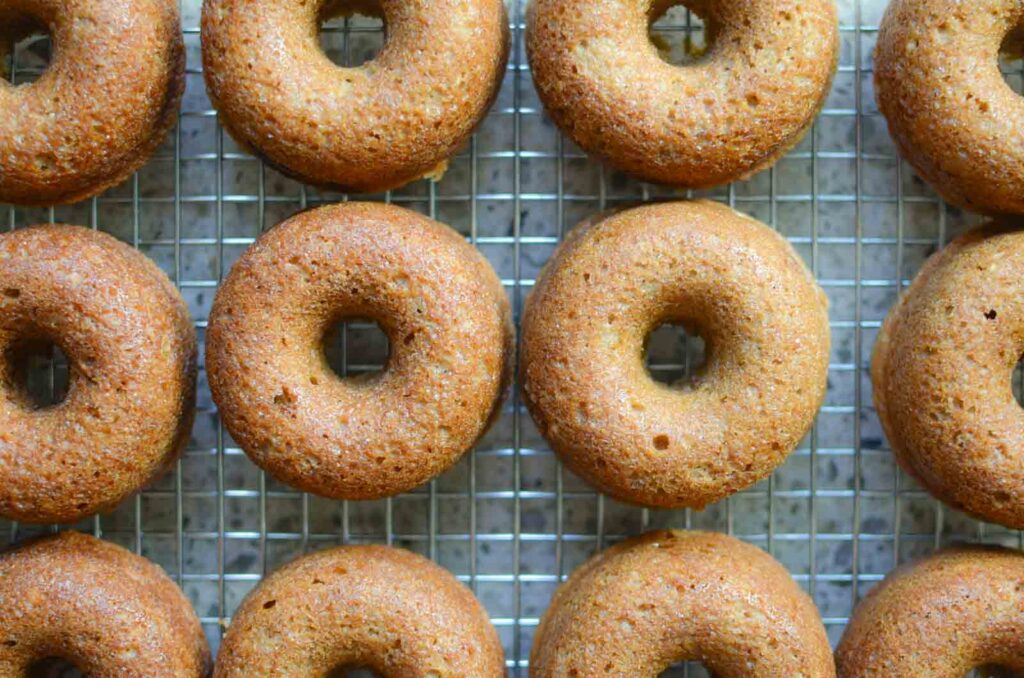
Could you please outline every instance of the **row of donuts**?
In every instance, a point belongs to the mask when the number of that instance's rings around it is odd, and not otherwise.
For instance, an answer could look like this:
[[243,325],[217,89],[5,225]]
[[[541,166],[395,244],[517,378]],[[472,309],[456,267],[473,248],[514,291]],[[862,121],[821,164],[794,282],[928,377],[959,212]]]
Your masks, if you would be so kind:
[[[354,192],[381,192],[425,176],[436,177],[486,114],[500,87],[509,53],[508,20],[502,0],[441,0],[427,4],[392,0],[339,2],[292,0],[254,5],[246,0],[205,0],[201,28],[203,68],[208,93],[223,126],[236,140],[285,174],[313,185]],[[662,60],[648,34],[649,26],[675,3],[658,0],[534,0],[527,9],[526,46],[534,83],[549,116],[583,151],[643,180],[686,188],[719,186],[765,169],[800,141],[826,100],[840,51],[836,8],[831,0],[690,3],[703,19],[710,48],[696,67],[679,67]],[[85,0],[73,4],[28,0],[0,5],[0,47],[44,27],[56,43],[55,61],[36,83],[14,87],[0,80],[0,203],[49,205],[84,200],[125,179],[145,162],[173,126],[184,87],[184,48],[176,4],[155,0]],[[1022,21],[1020,6],[1011,0],[985,0],[977,12],[955,0],[893,0],[883,20],[876,52],[876,96],[900,151],[948,201],[985,214],[1024,214],[1024,145],[1017,143],[1024,120],[1024,104],[999,76],[999,49]],[[320,24],[331,16],[356,12],[382,16],[388,28],[383,52],[362,66],[342,69],[329,61],[316,40]]]
[[[857,606],[833,657],[824,627],[813,602],[777,561],[756,547],[723,534],[666,530],[648,533],[611,547],[582,564],[556,591],[534,634],[528,674],[535,678],[608,675],[652,678],[679,661],[699,661],[716,676],[755,678],[842,678],[897,677],[960,678],[976,667],[1024,670],[1024,616],[1019,603],[1024,555],[1007,549],[975,547],[950,548],[895,570]],[[161,569],[119,546],[74,531],[28,541],[0,555],[0,671],[6,676],[39,675],[31,670],[59,658],[88,675],[184,678],[262,676],[333,676],[358,667],[372,669],[376,675],[430,678],[497,678],[508,674],[500,637],[473,592],[443,568],[412,552],[388,546],[348,545],[304,555],[270,574],[246,596],[229,623],[213,667],[201,624],[185,595]]]

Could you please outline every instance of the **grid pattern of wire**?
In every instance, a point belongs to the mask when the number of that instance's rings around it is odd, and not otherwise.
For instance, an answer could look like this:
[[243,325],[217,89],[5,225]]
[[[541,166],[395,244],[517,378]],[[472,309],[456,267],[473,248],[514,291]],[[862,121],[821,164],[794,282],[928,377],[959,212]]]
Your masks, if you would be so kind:
[[[831,96],[813,132],[775,167],[745,182],[701,194],[727,203],[777,228],[799,249],[830,297],[833,343],[828,395],[815,427],[788,462],[769,479],[702,512],[640,510],[601,497],[560,467],[514,394],[490,434],[456,468],[417,491],[379,502],[331,502],[296,492],[258,472],[220,425],[201,372],[198,419],[187,451],[174,472],[114,512],[76,526],[127,546],[161,564],[183,586],[198,610],[214,648],[240,599],[265,573],[301,552],[338,543],[379,542],[409,547],[442,563],[477,592],[502,636],[512,675],[525,675],[534,628],[556,584],[596,549],[649,528],[670,526],[725,531],[768,549],[815,598],[833,641],[837,640],[857,599],[897,563],[952,541],[972,540],[1024,545],[1020,534],[974,521],[943,507],[901,475],[890,457],[873,411],[867,367],[875,334],[899,288],[907,284],[927,255],[977,219],[946,206],[899,161],[872,99],[871,52],[885,0],[838,0],[842,39],[840,65]],[[233,261],[260,232],[300,208],[343,199],[287,180],[238,148],[222,131],[203,89],[199,52],[199,1],[181,0],[188,59],[188,84],[180,123],[156,157],[127,183],[80,205],[47,209],[6,209],[10,229],[45,221],[77,223],[108,231],[140,248],[167,271],[189,303],[202,339],[212,295]],[[439,183],[423,181],[376,198],[401,204],[451,224],[481,249],[501,276],[518,314],[539,269],[566,230],[583,217],[611,205],[688,195],[640,183],[598,167],[548,122],[534,93],[523,46],[523,6],[510,4],[513,51],[500,97],[485,123]],[[381,334],[369,323],[351,322],[340,329],[329,350],[341,375],[381,368],[388,350]],[[656,331],[648,354],[652,375],[667,381],[683,376],[701,359],[702,345],[673,327]],[[321,42],[338,63],[357,63],[380,46],[381,22],[353,18],[327,24]],[[654,26],[673,45],[675,58],[702,37],[699,18],[677,7]],[[13,55],[11,81],[32,81],[46,64],[46,39],[22,43]],[[59,392],[67,371],[58,355],[34,373],[40,392]],[[0,542],[10,542],[49,528],[0,523]],[[1024,75],[1019,64],[1004,64],[1007,80],[1020,92]],[[704,675],[700,667],[682,665],[664,675]]]

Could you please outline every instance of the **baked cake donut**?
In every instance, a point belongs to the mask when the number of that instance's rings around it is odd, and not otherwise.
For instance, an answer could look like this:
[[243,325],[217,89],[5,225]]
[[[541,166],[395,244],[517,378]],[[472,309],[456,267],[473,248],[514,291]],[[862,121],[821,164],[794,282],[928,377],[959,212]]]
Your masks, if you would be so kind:
[[881,23],[874,58],[876,100],[901,154],[947,201],[972,211],[994,214],[1024,214],[1024,101],[1004,80],[999,69],[999,52],[1004,42],[1018,42],[1017,49],[1024,47],[1024,5],[1018,0],[892,0]]
[[992,676],[1024,676],[1024,554],[1006,549],[974,546],[948,549],[897,569],[876,586],[856,608],[836,651],[837,670],[840,678],[872,678],[914,676],[933,678],[962,678],[975,668],[994,666]]
[[214,678],[246,678],[250,676],[312,676],[347,675],[338,669],[370,668],[375,675],[426,678],[498,678],[506,676],[503,651],[499,638],[486,613],[471,591],[444,569],[423,557],[398,548],[365,545],[339,547],[305,556],[271,574],[247,596],[233,618],[221,646],[214,673]]
[[556,592],[537,629],[530,659],[530,678],[564,678],[572,676],[628,676],[636,678],[654,678],[675,663],[686,660],[699,661],[718,678],[778,678],[784,676],[824,678],[835,677],[831,649],[815,605],[778,562],[760,549],[723,534],[662,530],[628,540],[597,555],[578,568]]
[[[568,467],[600,490],[624,502],[655,507],[703,507],[766,477],[794,448],[811,425],[825,394],[830,344],[826,297],[789,243],[765,225],[717,203],[700,201],[655,204],[604,215],[575,227],[545,267],[525,305],[522,324],[521,379],[525,401],[539,429]],[[644,345],[650,333],[663,323],[679,323],[699,333],[707,344],[707,362],[688,384],[671,388],[652,379],[644,365]]]
[[69,532],[32,541],[0,554],[0,675],[11,678],[42,675],[39,671],[46,661],[60,658],[73,664],[82,674],[95,677],[152,678],[206,678],[210,669],[210,653],[201,625],[184,593],[156,565],[118,546],[83,534]]
[[[468,138],[495,99],[505,71],[509,48],[507,16],[502,0],[288,0],[254,3],[249,0],[204,0],[202,20],[202,51],[207,90],[224,126],[238,142],[250,148],[283,173],[310,184],[352,192],[382,192],[424,176],[440,176],[448,160]],[[325,18],[354,11],[382,17],[387,28],[384,49],[372,60],[358,67],[339,67],[329,60],[318,44],[318,31]]]
[[1014,528],[1024,528],[1024,411],[1013,397],[1011,375],[1024,351],[1024,230],[988,224],[968,232],[931,257],[885,319],[875,345],[872,366],[873,396],[879,418],[899,465],[941,500],[973,515]]
[[[0,235],[0,516],[26,522],[71,522],[112,507],[163,472],[178,456],[187,441],[194,413],[197,339],[185,303],[167,276],[143,254],[106,234],[76,226],[42,225]],[[25,356],[47,344],[57,345],[69,359],[69,390],[59,404],[39,409],[26,391]]]
[[771,165],[802,138],[826,100],[839,55],[838,20],[833,0],[687,0],[684,4],[703,18],[709,49],[697,62],[683,67],[664,62],[649,36],[649,26],[677,2],[658,0],[533,0],[528,8],[526,44],[534,82],[548,115],[584,151],[643,180],[682,187],[709,187],[744,178]]
[[174,126],[184,85],[185,59],[177,3],[166,0],[6,0],[0,3],[0,63],[15,41],[39,31],[48,31],[54,44],[52,64],[36,82],[13,86],[0,74],[0,202],[33,205],[68,203],[91,197],[126,179],[149,159]]
[[[206,365],[211,391],[226,427],[254,462],[285,483],[326,497],[354,499],[380,498],[408,490],[443,472],[477,441],[498,411],[509,384],[514,350],[510,305],[499,279],[482,255],[451,228],[409,210],[379,203],[344,203],[300,213],[262,235],[231,269],[214,302],[207,332]],[[334,323],[350,317],[367,317],[378,322],[390,341],[390,355],[383,373],[342,379],[327,365],[322,339]]]

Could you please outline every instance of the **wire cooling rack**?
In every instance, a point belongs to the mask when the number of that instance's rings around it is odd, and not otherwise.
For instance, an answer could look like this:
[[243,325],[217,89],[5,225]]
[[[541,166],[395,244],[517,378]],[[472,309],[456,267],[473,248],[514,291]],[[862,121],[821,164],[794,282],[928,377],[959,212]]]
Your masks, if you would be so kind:
[[[476,590],[501,634],[511,674],[525,676],[534,629],[558,582],[597,549],[656,526],[696,528],[729,532],[770,551],[815,598],[833,643],[839,638],[855,601],[898,563],[953,541],[983,541],[1022,546],[1022,534],[971,520],[937,503],[898,471],[885,444],[871,401],[868,363],[880,320],[929,254],[978,219],[945,205],[898,159],[871,91],[871,55],[885,0],[838,0],[842,39],[840,65],[830,97],[812,133],[769,172],[701,196],[719,199],[775,227],[796,246],[830,297],[833,344],[827,398],[812,432],[773,477],[703,511],[645,511],[599,496],[558,464],[515,395],[487,437],[450,472],[414,492],[378,502],[333,502],[295,492],[260,473],[221,427],[201,371],[199,409],[189,447],[175,471],[113,512],[75,526],[126,546],[161,564],[180,583],[196,607],[215,650],[237,604],[264,574],[302,552],[342,543],[384,542],[418,551],[439,562]],[[183,30],[188,53],[187,86],[180,123],[155,158],[126,183],[93,200],[55,209],[6,208],[9,229],[49,221],[83,224],[111,233],[143,250],[172,277],[189,303],[201,340],[218,282],[261,230],[308,206],[345,199],[289,181],[242,151],[222,131],[202,85],[198,0],[182,0]],[[422,181],[374,199],[397,203],[435,217],[465,234],[495,266],[518,314],[538,272],[566,230],[584,217],[612,205],[689,195],[631,181],[590,161],[546,119],[533,88],[523,46],[523,7],[509,6],[514,46],[500,96],[481,128],[438,183]],[[386,338],[371,323],[348,322],[329,343],[330,360],[341,375],[380,369],[387,356]],[[652,375],[667,382],[683,377],[703,358],[701,341],[669,326],[654,333],[648,354]],[[357,17],[326,24],[321,41],[338,63],[359,63],[373,54],[383,42],[380,22]],[[654,26],[678,62],[704,40],[699,19],[677,6]],[[30,82],[45,68],[49,42],[43,37],[19,43],[9,68],[14,83]],[[62,391],[67,369],[58,353],[35,367],[31,387],[45,400]],[[0,545],[51,529],[0,522]],[[1004,63],[1006,79],[1022,92],[1021,64]],[[699,666],[679,666],[663,675],[706,675]]]

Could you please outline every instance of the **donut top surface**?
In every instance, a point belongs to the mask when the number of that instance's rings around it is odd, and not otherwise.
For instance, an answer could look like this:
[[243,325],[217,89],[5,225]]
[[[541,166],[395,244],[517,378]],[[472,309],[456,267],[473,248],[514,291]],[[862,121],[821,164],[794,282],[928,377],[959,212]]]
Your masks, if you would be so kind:
[[[369,0],[360,2],[209,0],[204,3],[202,26],[204,73],[211,98],[230,134],[285,173],[314,184],[358,192],[384,191],[435,171],[457,150],[490,107],[502,79],[508,53],[507,18],[502,0]],[[321,48],[317,36],[324,17],[352,11],[382,16],[386,26],[385,46],[375,58],[357,67],[340,67],[331,62]]]
[[959,509],[1008,526],[1024,527],[1024,411],[1014,398],[1011,381],[1014,369],[1024,351],[1024,229],[989,224],[964,234],[928,260],[911,285],[886,318],[876,344],[872,365],[873,393],[879,417],[899,463],[933,493]]
[[694,0],[684,3],[703,18],[709,49],[696,63],[680,66],[664,62],[649,36],[649,25],[674,3],[645,0],[535,0],[529,4],[527,46],[535,85],[549,115],[582,149],[644,180],[689,187],[708,187],[745,177],[771,164],[800,139],[824,102],[838,58],[838,23],[833,0]]
[[[836,651],[839,678],[882,678],[894,677],[963,678],[971,669],[993,666],[992,676],[1018,676],[1024,674],[1024,554],[1006,549],[974,546],[950,548],[899,568],[887,576],[857,607]],[[1001,668],[1015,672],[997,672]]]
[[631,539],[598,554],[579,567],[557,591],[536,632],[530,662],[531,678],[611,676],[654,678],[673,663],[685,660],[701,661],[718,678],[833,678],[835,673],[830,646],[815,606],[779,563],[760,549],[723,534],[661,530]]
[[891,134],[904,158],[949,201],[970,210],[992,214],[1024,214],[1024,99],[1008,85],[999,70],[1000,47],[1019,53],[1024,49],[1024,3],[1019,0],[892,0],[880,27],[874,58],[875,86],[879,109],[885,114]]
[[5,54],[5,45],[40,30],[48,30],[54,45],[52,63],[35,83],[15,86],[0,76],[0,201],[20,204],[43,205],[74,202],[96,194],[128,177],[147,159],[173,127],[184,86],[185,59],[177,3],[164,0],[6,0],[0,4],[0,57]]
[[96,678],[205,678],[210,670],[210,652],[199,621],[181,590],[157,566],[120,547],[83,534],[69,532],[28,542],[0,554],[0,674],[7,678],[20,678],[39,675],[32,671],[41,660],[56,658],[67,660],[86,675]]

